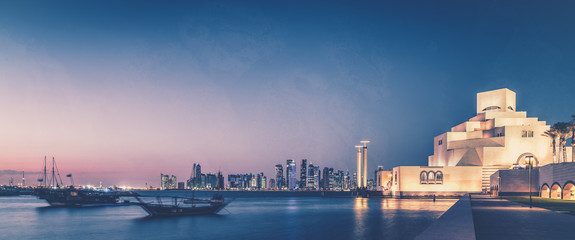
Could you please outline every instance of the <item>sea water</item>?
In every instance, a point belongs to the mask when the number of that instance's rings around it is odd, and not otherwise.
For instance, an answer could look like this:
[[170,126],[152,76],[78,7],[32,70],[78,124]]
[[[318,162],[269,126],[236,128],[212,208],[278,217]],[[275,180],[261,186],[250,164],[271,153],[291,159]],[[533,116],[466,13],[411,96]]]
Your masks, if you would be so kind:
[[[455,202],[455,200],[431,200],[372,198],[368,199],[356,198],[331,198],[296,196],[268,193],[256,194],[229,193],[223,195],[229,198],[235,196],[235,200],[217,215],[162,218],[152,218],[139,206],[100,207],[94,208],[54,208],[33,196],[18,196],[0,197],[0,239],[182,239],[360,239],[412,239],[423,231]],[[148,192],[143,195],[169,194],[191,197],[191,193]],[[194,193],[196,198],[209,193]]]

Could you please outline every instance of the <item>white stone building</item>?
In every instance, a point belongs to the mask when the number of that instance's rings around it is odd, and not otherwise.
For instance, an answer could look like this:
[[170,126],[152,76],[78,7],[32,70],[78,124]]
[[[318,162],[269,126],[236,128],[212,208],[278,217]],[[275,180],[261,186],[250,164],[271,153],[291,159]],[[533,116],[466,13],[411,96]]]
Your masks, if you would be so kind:
[[[477,115],[465,122],[454,127],[449,131],[434,138],[434,154],[428,157],[428,168],[435,167],[448,167],[449,171],[443,171],[443,186],[449,179],[460,182],[452,186],[464,184],[466,188],[457,187],[451,191],[451,187],[439,187],[428,184],[418,184],[418,186],[404,186],[394,183],[394,195],[400,196],[402,191],[418,189],[420,193],[431,192],[437,190],[447,192],[458,192],[462,191],[477,192],[479,183],[479,191],[487,191],[490,186],[490,176],[499,169],[508,169],[516,165],[524,166],[526,157],[533,156],[535,167],[553,163],[552,139],[543,135],[550,127],[545,121],[540,121],[535,117],[527,117],[527,113],[522,111],[516,111],[516,93],[507,88],[477,93]],[[420,179],[420,173],[410,173],[406,175],[401,173],[400,169],[406,167],[396,167],[393,174],[398,174],[397,181],[418,183],[419,181],[406,180],[410,178]],[[469,171],[459,167],[475,167],[473,171],[481,171],[480,177],[470,182],[468,178],[458,173],[459,169],[464,172]],[[569,155],[567,159],[571,159],[571,148],[567,147]]]

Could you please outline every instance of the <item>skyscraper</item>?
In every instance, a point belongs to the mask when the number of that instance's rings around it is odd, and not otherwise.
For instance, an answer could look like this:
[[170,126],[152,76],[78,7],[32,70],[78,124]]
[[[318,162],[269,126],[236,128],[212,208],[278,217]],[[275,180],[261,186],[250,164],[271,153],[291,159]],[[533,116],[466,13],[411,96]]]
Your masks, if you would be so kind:
[[300,171],[300,189],[306,188],[307,186],[307,159],[303,159],[301,160]]
[[296,187],[296,164],[294,160],[290,159],[289,159],[287,160],[286,161],[286,181],[287,179],[286,186],[290,189],[295,189]]
[[217,184],[216,189],[224,189],[224,177],[222,173],[220,172],[222,171],[218,171],[217,176]]
[[310,188],[315,189],[319,189],[320,176],[319,166],[314,166],[314,165],[310,163],[308,167],[308,176],[307,187]]
[[162,190],[171,189],[177,189],[178,185],[176,176],[172,175],[171,177],[168,175],[161,174],[161,184],[160,186]]
[[282,189],[283,186],[284,188],[283,171],[283,166],[281,164],[277,164],[275,167],[276,181],[276,188],[278,189]]
[[363,187],[367,187],[367,177],[368,179],[367,172],[368,174],[367,165],[367,143],[371,142],[369,141],[360,141],[363,145],[363,151],[362,155],[363,159],[363,175],[362,173],[363,180],[363,184],[362,182]]
[[194,182],[194,187],[198,188],[202,188],[200,187],[205,186],[205,181],[204,179],[204,184],[202,184],[202,177],[201,168],[200,164],[196,164],[195,166],[194,173],[195,171]]
[[328,167],[324,167],[323,172],[323,178],[321,179],[320,188],[325,189],[329,189],[329,178],[328,173],[329,175],[329,169]]

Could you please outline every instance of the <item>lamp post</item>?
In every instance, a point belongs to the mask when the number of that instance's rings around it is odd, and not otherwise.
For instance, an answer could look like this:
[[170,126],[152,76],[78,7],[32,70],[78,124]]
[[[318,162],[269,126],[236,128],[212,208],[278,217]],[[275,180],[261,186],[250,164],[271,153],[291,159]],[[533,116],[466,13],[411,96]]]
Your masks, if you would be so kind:
[[530,165],[529,166],[529,207],[532,208],[532,196],[531,192],[532,186],[532,179],[531,181],[532,176],[532,172],[533,156],[526,156],[525,159],[526,164]]

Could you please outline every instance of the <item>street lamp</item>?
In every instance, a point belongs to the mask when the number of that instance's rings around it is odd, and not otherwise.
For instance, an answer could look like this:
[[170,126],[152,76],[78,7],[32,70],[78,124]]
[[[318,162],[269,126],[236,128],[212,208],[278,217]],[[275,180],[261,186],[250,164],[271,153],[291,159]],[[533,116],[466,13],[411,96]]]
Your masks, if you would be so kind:
[[533,160],[533,156],[526,156],[525,159],[525,163],[529,165],[529,207],[532,208],[532,196],[531,192],[532,186],[532,179],[531,181],[532,175],[532,170]]

